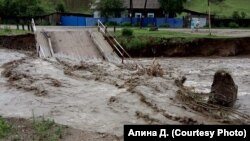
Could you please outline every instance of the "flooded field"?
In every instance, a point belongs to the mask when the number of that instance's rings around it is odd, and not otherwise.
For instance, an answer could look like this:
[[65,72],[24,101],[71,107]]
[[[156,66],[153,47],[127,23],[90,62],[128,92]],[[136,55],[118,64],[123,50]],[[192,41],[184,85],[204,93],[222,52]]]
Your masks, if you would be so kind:
[[[86,131],[97,132],[114,135],[121,137],[123,133],[123,124],[223,124],[220,119],[211,118],[204,115],[187,107],[181,102],[176,99],[176,93],[179,88],[175,84],[175,80],[183,76],[187,77],[187,81],[183,85],[193,88],[196,92],[210,92],[213,76],[216,71],[222,69],[228,70],[232,75],[238,87],[239,94],[235,109],[240,112],[250,115],[250,94],[249,90],[250,78],[250,58],[160,58],[156,59],[163,71],[162,77],[155,77],[132,67],[119,66],[103,61],[94,61],[78,62],[63,58],[57,58],[41,59],[30,55],[25,52],[20,52],[12,50],[0,49],[0,70],[1,74],[0,81],[0,115],[7,117],[30,118],[34,115],[53,119],[58,123]],[[152,65],[153,59],[135,59],[134,61],[143,65],[146,69]]]

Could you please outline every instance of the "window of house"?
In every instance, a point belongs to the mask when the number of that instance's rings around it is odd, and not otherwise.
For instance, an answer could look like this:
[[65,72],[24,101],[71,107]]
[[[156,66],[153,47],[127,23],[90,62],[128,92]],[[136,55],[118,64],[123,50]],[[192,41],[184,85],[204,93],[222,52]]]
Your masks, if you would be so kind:
[[141,18],[142,17],[142,13],[135,13],[135,17],[137,18]]
[[147,16],[149,18],[154,18],[155,14],[153,13],[148,13]]

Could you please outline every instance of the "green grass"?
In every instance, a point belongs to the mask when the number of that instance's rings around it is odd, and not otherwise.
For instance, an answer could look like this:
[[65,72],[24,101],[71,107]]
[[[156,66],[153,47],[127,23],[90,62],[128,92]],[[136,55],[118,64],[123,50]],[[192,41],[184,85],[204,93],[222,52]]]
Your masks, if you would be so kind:
[[134,49],[141,49],[147,47],[157,46],[161,44],[164,44],[164,42],[185,43],[190,42],[196,39],[203,38],[227,38],[229,37],[216,36],[212,36],[201,34],[193,34],[169,31],[165,30],[153,31],[149,31],[149,29],[145,28],[146,29],[132,28],[128,28],[133,30],[133,35],[131,36],[122,36],[122,31],[120,30],[115,33],[115,35],[120,43],[126,48],[129,49],[133,50]]
[[32,32],[21,30],[17,30],[13,29],[5,28],[4,29],[0,28],[0,36],[7,35],[7,36],[14,35],[20,35],[30,33]]
[[[20,120],[22,122],[16,122],[19,120],[4,119],[0,116],[0,140],[4,139],[5,140],[20,140],[21,136],[28,140],[39,141],[57,141],[60,139],[62,139],[65,132],[66,127],[61,125],[57,125],[53,120],[48,120],[43,118],[41,119],[35,118],[34,117],[32,122],[28,120],[23,120],[25,121]],[[13,123],[11,122],[14,121]]]
[[[236,11],[240,12],[238,13],[244,12],[248,15],[246,15],[249,19],[250,17],[250,10],[249,6],[250,4],[250,0],[225,0],[224,2],[215,4],[211,4],[211,13],[221,17],[231,17],[233,12]],[[191,1],[186,3],[184,7],[187,9],[199,12],[206,13],[207,13],[208,9],[207,2],[207,0],[191,0]]]
[[55,124],[55,122],[51,120],[47,120],[43,119],[41,120],[37,120],[39,121],[33,120],[33,126],[34,130],[33,139],[39,141],[43,140],[50,141],[56,141],[60,139],[61,137],[62,139],[63,133],[63,127]]
[[[176,32],[164,30],[154,31],[149,31],[149,29],[148,28],[142,29],[135,28],[131,28],[133,31],[133,35],[136,37],[145,36],[150,37],[167,38],[192,38],[190,39],[195,38],[222,38],[219,36],[212,36],[201,34],[203,35],[199,34],[196,34]],[[121,36],[121,31],[118,31],[114,34],[117,36]]]
[[11,125],[9,125],[0,115],[0,139],[4,138],[5,137],[10,133],[11,129]]

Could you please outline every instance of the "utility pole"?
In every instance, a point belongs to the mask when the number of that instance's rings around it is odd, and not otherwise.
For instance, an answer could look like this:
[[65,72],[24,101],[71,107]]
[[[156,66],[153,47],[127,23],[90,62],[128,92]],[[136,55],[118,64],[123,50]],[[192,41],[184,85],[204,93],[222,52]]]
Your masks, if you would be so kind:
[[208,13],[209,27],[209,35],[211,36],[212,35],[211,30],[211,13],[210,4],[210,0],[208,0]]
[[146,12],[147,4],[147,0],[145,0],[144,6],[144,10],[142,14],[141,21],[140,29],[141,28],[143,27],[144,19],[145,17],[146,19]]
[[132,17],[133,13],[132,15],[133,11],[132,13],[133,5],[133,0],[130,0],[130,8],[129,12],[130,10],[129,14],[131,25],[133,24],[133,20]]

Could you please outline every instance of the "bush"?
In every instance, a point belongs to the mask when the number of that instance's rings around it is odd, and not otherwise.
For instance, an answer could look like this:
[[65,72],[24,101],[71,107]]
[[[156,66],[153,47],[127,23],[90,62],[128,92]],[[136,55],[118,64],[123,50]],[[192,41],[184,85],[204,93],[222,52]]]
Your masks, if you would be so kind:
[[144,48],[147,44],[148,43],[144,40],[142,40],[138,38],[133,38],[127,45],[126,47],[129,49],[139,49]]
[[133,36],[133,30],[131,29],[126,28],[122,29],[122,36]]
[[230,22],[229,25],[230,28],[238,28],[240,26],[238,24],[234,22]]
[[151,27],[150,26],[149,31],[158,31],[158,27]]
[[125,47],[126,46],[128,42],[128,38],[126,37],[120,36],[118,36],[116,37],[118,41],[121,45]]

